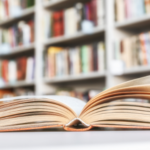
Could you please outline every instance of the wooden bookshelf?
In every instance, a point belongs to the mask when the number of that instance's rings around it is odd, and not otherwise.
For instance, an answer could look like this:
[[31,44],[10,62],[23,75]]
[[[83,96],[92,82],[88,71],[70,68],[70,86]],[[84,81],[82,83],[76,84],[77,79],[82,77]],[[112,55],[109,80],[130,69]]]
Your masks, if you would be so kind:
[[0,86],[0,89],[7,89],[16,88],[27,87],[31,87],[35,85],[35,82],[33,81],[27,82],[29,81],[16,81],[16,82],[3,85]]
[[25,54],[26,53],[33,52],[34,48],[35,48],[35,44],[33,43],[31,44],[30,44],[26,46],[18,46],[14,48],[11,49],[9,53],[4,53],[0,54],[0,58],[5,57],[12,57],[16,55]]
[[72,75],[64,76],[64,77],[62,76],[60,77],[46,78],[44,80],[45,83],[54,83],[52,84],[57,83],[67,82],[76,81],[81,81],[85,80],[83,81],[88,80],[101,78],[102,79],[106,77],[106,73],[104,72],[102,73],[98,72],[94,72],[92,73],[82,74],[76,75]]
[[15,17],[6,19],[7,20],[0,21],[0,27],[3,27],[8,26],[20,20],[23,20],[32,16],[33,16],[33,15],[35,12],[35,7],[30,7],[32,8],[28,8],[22,11],[22,13]]

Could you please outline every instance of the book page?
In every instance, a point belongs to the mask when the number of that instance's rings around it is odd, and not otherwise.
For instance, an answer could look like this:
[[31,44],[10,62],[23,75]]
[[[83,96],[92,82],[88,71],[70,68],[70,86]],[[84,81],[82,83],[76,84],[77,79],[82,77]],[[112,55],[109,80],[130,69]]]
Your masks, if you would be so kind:
[[136,79],[125,82],[120,84],[108,89],[101,93],[106,93],[111,91],[116,90],[123,88],[137,86],[150,84],[150,74],[149,76],[143,77]]
[[0,99],[0,101],[4,101],[8,102],[7,101],[23,99],[34,99],[34,98],[38,99],[36,98],[41,99],[46,98],[58,101],[66,105],[72,109],[77,115],[78,116],[79,116],[83,108],[86,104],[86,103],[76,98],[71,97],[67,96],[59,96],[55,95],[52,95],[48,96],[24,96],[16,97],[8,98]]
[[[150,76],[145,76],[147,77],[144,77],[136,79],[129,81],[123,83],[108,89],[100,93],[91,99],[86,105],[83,109],[84,110],[80,113],[82,114],[88,109],[94,106],[92,105],[96,105],[97,102],[98,104],[100,100],[102,103],[102,99],[110,97],[110,101],[112,96],[113,97],[113,95],[119,95],[117,96],[124,94],[129,95],[129,93],[132,94],[130,93],[135,94],[133,93],[138,94],[138,93],[140,94],[144,92],[146,93],[149,92],[150,86]],[[111,99],[113,100],[113,98]],[[132,99],[132,96],[131,97]]]

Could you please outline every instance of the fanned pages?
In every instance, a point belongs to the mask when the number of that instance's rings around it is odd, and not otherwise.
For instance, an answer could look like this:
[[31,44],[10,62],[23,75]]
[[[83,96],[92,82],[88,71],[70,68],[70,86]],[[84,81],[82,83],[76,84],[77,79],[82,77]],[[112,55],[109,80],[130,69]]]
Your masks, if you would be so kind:
[[150,117],[149,119],[150,111],[150,76],[145,77],[126,82],[106,90],[102,92],[93,98],[86,104],[82,101],[78,99],[70,97],[62,96],[38,96],[18,97],[14,98],[2,99],[0,105],[0,132],[9,131],[20,131],[42,129],[47,129],[57,127],[62,127],[66,130],[71,131],[82,131],[89,130],[94,127],[106,127],[118,128],[141,129],[150,129]]

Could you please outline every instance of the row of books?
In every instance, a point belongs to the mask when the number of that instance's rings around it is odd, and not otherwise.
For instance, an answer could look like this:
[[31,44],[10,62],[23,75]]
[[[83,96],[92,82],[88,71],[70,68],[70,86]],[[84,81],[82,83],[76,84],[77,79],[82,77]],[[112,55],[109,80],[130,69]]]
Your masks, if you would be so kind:
[[4,85],[8,83],[15,84],[17,80],[18,81],[22,81],[26,80],[28,82],[33,81],[34,77],[35,62],[33,57],[22,57],[17,59],[11,60],[0,60],[0,85]]
[[34,91],[30,89],[18,88],[14,90],[0,90],[0,99],[5,98],[17,96],[31,95],[35,95]]
[[69,75],[74,75],[82,73],[88,73],[92,72],[97,71],[103,72],[105,69],[105,49],[104,42],[98,42],[100,43],[88,44],[90,45],[85,45],[78,47],[70,48],[56,47],[52,47],[48,48],[48,50],[45,56],[45,76],[48,77],[62,76]]
[[115,7],[116,13],[115,11],[116,21],[123,21],[130,18],[134,18],[139,17],[143,15],[148,14],[150,13],[150,0],[116,0],[115,3]]
[[121,41],[116,41],[115,46],[115,59],[118,60],[122,60],[124,63],[125,68],[129,68],[133,67],[146,65],[150,65],[150,32],[146,32],[138,35],[126,38]]
[[86,102],[87,102],[95,96],[101,92],[102,91],[96,90],[88,90],[84,92],[81,92],[73,90],[66,90],[62,89],[64,90],[58,90],[56,93],[56,95],[65,96],[69,96],[77,98]]
[[74,34],[78,31],[81,31],[87,33],[91,33],[93,30],[95,26],[103,26],[105,21],[105,11],[104,13],[105,7],[105,0],[90,0],[89,2],[85,3],[77,3],[74,7],[68,8],[64,10],[55,11],[51,13],[46,13],[45,17],[44,26],[45,31],[44,32],[45,37],[55,37],[65,35],[70,35]]
[[11,17],[17,17],[21,15],[23,10],[30,7],[34,6],[35,0],[0,0],[0,21],[5,20]]
[[27,46],[34,42],[34,21],[32,20],[30,20],[26,22],[24,21],[19,21],[16,25],[15,23],[12,27],[8,28],[4,28],[0,30],[0,54],[5,53],[9,53],[12,49],[13,48],[17,46]]

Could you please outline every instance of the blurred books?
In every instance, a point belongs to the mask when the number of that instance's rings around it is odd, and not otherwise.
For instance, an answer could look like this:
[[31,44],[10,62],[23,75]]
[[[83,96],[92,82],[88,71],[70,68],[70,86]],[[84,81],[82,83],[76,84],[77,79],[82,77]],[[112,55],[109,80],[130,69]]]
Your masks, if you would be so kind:
[[73,7],[62,10],[46,13],[45,17],[44,26],[45,31],[44,32],[44,36],[48,38],[51,37],[56,37],[64,35],[66,36],[73,35],[79,31],[81,31],[85,33],[92,33],[94,27],[98,26],[99,27],[104,26],[105,22],[105,15],[104,11],[105,7],[105,1],[103,0],[90,0],[89,2],[85,3],[78,3]]
[[2,21],[12,17],[17,17],[21,15],[24,9],[34,6],[35,0],[0,0],[0,21]]
[[104,72],[106,64],[105,63],[105,46],[103,42],[98,42],[100,43],[95,43],[87,45],[85,45],[77,47],[70,48],[56,47],[49,47],[45,56],[45,73],[45,77],[60,77],[70,75],[78,75],[82,73],[88,73],[97,71],[98,72]]
[[126,38],[120,41],[116,41],[115,44],[115,50],[114,54],[115,60],[122,60],[124,62],[124,66],[125,68],[129,68],[141,66],[146,66],[150,65],[150,32],[144,32],[144,33]]
[[33,57],[21,57],[13,60],[9,60],[5,59],[4,60],[0,60],[0,81],[1,81],[0,85],[2,86],[6,84],[14,84],[18,81],[23,81],[30,82],[34,80],[34,76],[35,62]]
[[31,89],[17,88],[19,89],[11,90],[0,90],[0,99],[5,98],[13,97],[17,96],[21,96],[28,95],[26,96],[31,95],[35,95],[33,90]]
[[115,3],[115,15],[116,21],[120,22],[121,21],[125,21],[126,19],[130,19],[137,18],[146,14],[150,14],[150,1],[148,0],[116,0]]
[[1,29],[0,32],[0,54],[6,54],[12,51],[12,48],[14,48],[18,46],[26,46],[26,47],[30,45],[30,44],[34,42],[34,21],[32,20],[28,20],[30,21],[20,21],[16,24],[15,24],[10,27]]

